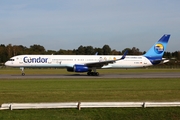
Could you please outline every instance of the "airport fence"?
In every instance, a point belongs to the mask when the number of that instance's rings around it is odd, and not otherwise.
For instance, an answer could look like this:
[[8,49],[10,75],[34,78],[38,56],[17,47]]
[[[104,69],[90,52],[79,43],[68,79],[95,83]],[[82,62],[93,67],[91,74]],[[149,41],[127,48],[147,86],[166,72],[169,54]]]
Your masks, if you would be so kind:
[[0,110],[7,110],[26,109],[41,109],[62,108],[75,108],[81,110],[81,108],[97,108],[120,107],[140,107],[144,108],[151,107],[180,107],[180,102],[65,102],[61,103],[6,103],[2,104]]

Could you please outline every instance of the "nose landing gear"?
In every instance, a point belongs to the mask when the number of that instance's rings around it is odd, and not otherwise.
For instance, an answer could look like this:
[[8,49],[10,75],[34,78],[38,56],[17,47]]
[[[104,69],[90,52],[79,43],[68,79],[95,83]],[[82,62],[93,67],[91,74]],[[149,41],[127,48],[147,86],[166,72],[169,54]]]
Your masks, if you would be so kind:
[[25,76],[24,67],[20,67],[21,71],[21,75],[24,76]]

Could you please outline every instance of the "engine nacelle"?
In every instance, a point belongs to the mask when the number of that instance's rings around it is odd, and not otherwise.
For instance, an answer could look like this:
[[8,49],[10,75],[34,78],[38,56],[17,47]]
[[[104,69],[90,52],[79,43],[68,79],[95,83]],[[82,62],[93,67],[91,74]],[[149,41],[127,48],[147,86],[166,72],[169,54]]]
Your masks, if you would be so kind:
[[67,71],[70,72],[74,72],[74,67],[67,67]]
[[74,65],[73,67],[69,67],[68,66],[67,71],[72,72],[88,72],[89,70],[89,68],[87,66],[83,65]]

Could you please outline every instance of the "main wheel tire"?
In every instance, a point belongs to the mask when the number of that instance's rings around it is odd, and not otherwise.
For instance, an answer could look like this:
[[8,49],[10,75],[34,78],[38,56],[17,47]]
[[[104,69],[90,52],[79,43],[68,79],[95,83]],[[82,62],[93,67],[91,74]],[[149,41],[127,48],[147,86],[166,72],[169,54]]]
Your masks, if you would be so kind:
[[90,76],[91,74],[91,72],[87,72],[87,75]]
[[96,76],[99,76],[99,74],[100,73],[96,72]]
[[99,73],[97,72],[87,72],[87,75],[90,76],[99,76]]

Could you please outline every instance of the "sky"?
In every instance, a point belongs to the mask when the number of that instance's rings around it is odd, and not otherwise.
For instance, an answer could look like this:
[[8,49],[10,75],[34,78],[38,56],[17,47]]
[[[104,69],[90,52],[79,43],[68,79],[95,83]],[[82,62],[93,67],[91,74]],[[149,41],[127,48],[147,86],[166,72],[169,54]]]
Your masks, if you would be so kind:
[[91,46],[101,48],[105,45],[109,45],[111,49],[116,49],[117,51],[121,51],[127,48],[135,47],[140,49],[140,51],[146,51],[157,41],[161,38],[163,34],[171,34],[170,40],[166,50],[169,52],[180,51],[180,4],[180,0],[109,0],[0,0],[0,44],[22,45],[28,47],[35,44],[44,46],[46,50],[55,50],[57,51],[61,49],[69,50],[77,49],[80,45],[85,46]]

